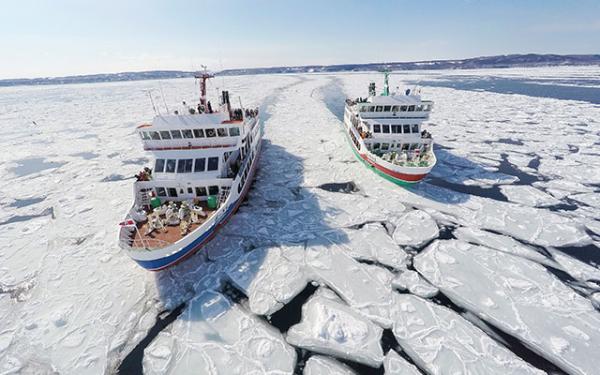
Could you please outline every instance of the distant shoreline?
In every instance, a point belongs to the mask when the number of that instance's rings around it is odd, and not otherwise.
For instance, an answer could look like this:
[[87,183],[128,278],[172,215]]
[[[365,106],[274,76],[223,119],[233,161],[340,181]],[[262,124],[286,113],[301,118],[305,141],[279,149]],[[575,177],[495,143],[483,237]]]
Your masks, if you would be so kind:
[[[310,65],[306,66],[253,68],[243,69],[226,69],[215,74],[224,76],[295,73],[322,73],[378,71],[383,69],[398,70],[478,69],[493,68],[536,67],[600,65],[600,54],[578,55],[532,54],[512,54],[461,59],[406,62],[324,65]],[[0,87],[53,85],[89,83],[134,81],[160,79],[171,79],[189,77],[194,73],[190,71],[166,70],[157,70],[153,71],[112,73],[70,76],[60,77],[6,79],[0,79]]]

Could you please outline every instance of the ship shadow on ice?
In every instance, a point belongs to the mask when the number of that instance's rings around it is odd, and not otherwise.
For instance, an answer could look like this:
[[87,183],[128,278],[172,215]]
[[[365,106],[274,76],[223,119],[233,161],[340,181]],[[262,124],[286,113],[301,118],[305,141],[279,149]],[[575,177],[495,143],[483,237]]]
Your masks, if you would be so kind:
[[[305,246],[310,239],[311,244],[327,246],[349,242],[345,232],[330,226],[316,196],[308,189],[303,186],[303,159],[264,139],[258,168],[253,185],[236,213],[214,238],[196,253],[177,265],[156,273],[154,279],[160,301],[166,310],[158,316],[156,322],[147,335],[124,359],[119,369],[122,374],[141,374],[144,350],[160,333],[176,320],[203,321],[217,317],[206,311],[200,315],[200,309],[192,309],[188,301],[206,291],[212,291],[222,294],[233,305],[240,306],[249,313],[247,298],[227,275],[227,271],[236,265],[247,253],[259,248],[275,248],[281,246]],[[303,305],[317,288],[309,284],[280,309],[269,317],[256,316],[267,324],[283,333],[291,326],[299,322]],[[264,260],[260,255],[267,252],[258,252],[259,256],[252,258],[260,264]],[[257,274],[247,274],[248,285]],[[332,232],[336,234],[334,243],[330,240]],[[336,214],[328,208],[327,215]],[[320,234],[325,232],[329,233],[327,238]],[[260,270],[258,266],[249,271]]]

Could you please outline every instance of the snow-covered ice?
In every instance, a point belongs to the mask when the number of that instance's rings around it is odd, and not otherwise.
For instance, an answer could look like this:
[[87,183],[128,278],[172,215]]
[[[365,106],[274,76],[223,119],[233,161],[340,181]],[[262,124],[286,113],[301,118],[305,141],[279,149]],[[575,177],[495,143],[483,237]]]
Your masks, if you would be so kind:
[[386,355],[384,359],[384,367],[386,375],[417,375],[421,374],[417,368],[413,365],[408,362],[392,349]]
[[380,343],[383,329],[371,322],[345,305],[317,294],[308,300],[302,309],[302,321],[288,330],[286,340],[291,344],[320,353],[329,354],[374,367],[380,367],[384,357]]
[[305,365],[303,372],[304,375],[352,375],[356,373],[351,369],[339,362],[327,357],[316,355],[312,355],[308,360]]
[[[0,373],[114,373],[123,361],[151,373],[185,373],[194,368],[228,372],[290,373],[303,363],[305,373],[361,372],[341,364],[346,348],[323,357],[310,350],[297,350],[283,339],[298,322],[309,333],[320,325],[357,339],[357,330],[344,324],[351,318],[376,332],[393,327],[397,336],[405,325],[415,336],[399,336],[401,347],[383,353],[386,334],[369,336],[369,364],[388,370],[418,363],[420,368],[447,374],[453,369],[476,368],[473,357],[490,366],[484,373],[532,372],[532,365],[549,370],[514,347],[503,348],[504,339],[484,325],[491,324],[570,374],[594,374],[600,364],[594,350],[599,338],[600,290],[598,279],[600,168],[600,107],[596,104],[556,97],[537,97],[516,87],[510,94],[499,88],[472,91],[464,82],[535,80],[558,90],[565,85],[577,87],[599,75],[598,67],[396,72],[391,76],[392,86],[423,85],[423,96],[436,102],[427,129],[434,134],[438,163],[427,180],[409,189],[397,187],[362,167],[351,153],[340,124],[344,97],[364,96],[369,81],[382,82],[378,73],[239,76],[218,79],[248,107],[261,106],[266,138],[255,185],[239,211],[203,251],[169,270],[152,275],[139,268],[117,248],[117,225],[131,203],[131,176],[150,161],[133,129],[154,115],[145,91],[161,86],[170,109],[197,93],[192,79],[1,88],[0,125],[4,130],[0,154]],[[183,303],[182,313],[151,340],[142,355],[131,350],[144,339],[159,316],[168,315]],[[332,324],[299,314],[301,308],[325,306],[337,314]],[[461,315],[437,304],[446,297],[465,311]],[[438,288],[442,293],[426,301],[413,295],[431,296]],[[439,354],[424,366],[420,361],[433,353]],[[572,258],[582,245],[586,256]],[[409,310],[406,300],[421,314]],[[363,350],[352,346],[348,354]]]

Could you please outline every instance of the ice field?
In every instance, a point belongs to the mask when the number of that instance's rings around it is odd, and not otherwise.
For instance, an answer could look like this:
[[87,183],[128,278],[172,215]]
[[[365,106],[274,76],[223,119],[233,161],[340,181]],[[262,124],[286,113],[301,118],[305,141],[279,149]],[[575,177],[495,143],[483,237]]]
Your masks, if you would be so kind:
[[599,67],[401,72],[391,75],[391,88],[422,84],[422,96],[436,103],[426,128],[434,136],[438,163],[425,182],[410,188],[398,187],[365,168],[353,156],[340,124],[345,97],[365,96],[371,79],[381,88],[382,76],[374,73],[242,76],[213,79],[208,95],[226,88],[247,107],[260,106],[266,134],[258,174],[246,202],[215,239],[190,259],[161,273],[150,273],[137,266],[117,246],[118,225],[131,205],[133,175],[150,163],[134,128],[154,115],[146,90],[153,90],[159,110],[176,109],[180,100],[195,101],[197,90],[192,79],[34,87],[0,88],[0,319],[0,374],[106,374],[110,373],[145,374],[597,374],[600,361],[600,82]]

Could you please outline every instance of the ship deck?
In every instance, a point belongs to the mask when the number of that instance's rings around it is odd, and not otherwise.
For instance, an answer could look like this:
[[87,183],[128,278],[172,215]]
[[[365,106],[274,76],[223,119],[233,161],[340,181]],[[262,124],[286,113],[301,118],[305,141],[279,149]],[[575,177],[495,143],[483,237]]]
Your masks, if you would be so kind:
[[[133,232],[131,240],[132,240],[131,247],[134,248],[154,248],[167,246],[176,242],[183,238],[181,234],[179,225],[165,225],[163,229],[154,230],[151,234],[146,234],[149,225],[149,221],[142,223],[138,223],[137,230]],[[206,213],[206,217],[201,217],[199,223],[191,223],[188,231],[186,235],[188,235],[213,216],[216,210],[207,208],[206,202],[202,202],[198,205],[202,207],[204,213]]]

